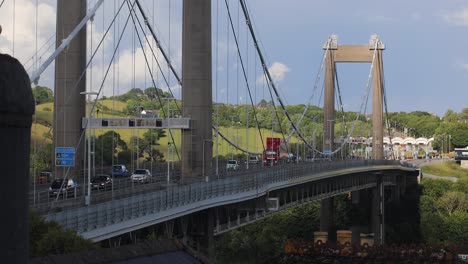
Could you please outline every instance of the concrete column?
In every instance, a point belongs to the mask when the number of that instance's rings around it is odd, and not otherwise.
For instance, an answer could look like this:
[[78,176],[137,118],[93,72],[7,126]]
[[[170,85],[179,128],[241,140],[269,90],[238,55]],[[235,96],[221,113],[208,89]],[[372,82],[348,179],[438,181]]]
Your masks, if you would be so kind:
[[333,198],[329,198],[322,200],[321,199],[320,216],[320,231],[328,232],[328,240],[333,242],[336,241],[336,236],[334,218],[334,198],[332,197]]
[[366,215],[362,215],[357,219],[353,219],[350,230],[352,231],[351,243],[357,246],[360,242],[360,234],[363,233],[367,234],[371,232],[372,228],[369,223],[369,221],[363,219],[369,219],[367,212],[370,210],[369,193],[367,190],[361,190],[357,191],[352,191],[352,203],[358,207],[360,213]]
[[383,173],[376,173],[377,185],[375,189],[372,189],[371,208],[371,221],[372,231],[375,235],[374,237],[376,245],[381,245],[385,243],[385,232],[384,225],[385,227],[384,218],[384,194]]
[[334,82],[335,68],[335,64],[333,56],[334,54],[334,50],[328,50],[329,53],[325,61],[325,75],[324,80],[325,84],[324,107],[324,113],[323,136],[323,150],[329,150],[333,151],[334,132],[335,116],[335,87]]
[[[334,79],[335,73],[334,50],[329,50],[325,62],[325,75],[324,80],[325,84],[324,107],[323,141],[323,151],[328,150],[333,151],[335,115],[335,88]],[[333,198],[329,198],[321,200],[320,219],[320,231],[328,232],[328,240],[335,241],[336,236],[334,228],[334,215]]]
[[383,155],[383,93],[382,72],[383,68],[382,59],[382,50],[377,50],[376,57],[374,62],[373,75],[373,105],[372,120],[373,124],[372,155],[372,159],[382,160],[384,158]]
[[16,59],[6,55],[0,54],[0,129],[1,133],[0,142],[2,149],[0,153],[0,166],[2,170],[2,183],[0,187],[0,202],[4,211],[0,231],[0,258],[3,263],[28,263],[29,247],[28,239],[29,211],[30,163],[30,143],[32,116],[34,112],[34,102],[29,77],[21,64]]
[[[82,119],[85,115],[85,97],[79,93],[86,90],[86,78],[82,78],[77,86],[77,82],[86,65],[86,27],[83,27],[79,34],[73,39],[67,49],[62,52],[55,60],[54,116],[54,147],[77,147],[75,151],[75,165],[72,171],[72,176],[77,177],[82,167],[83,161],[83,153],[84,139],[79,146],[77,146],[82,130]],[[86,14],[87,8],[87,0],[57,0],[56,47],[60,45],[63,39],[69,35]],[[55,167],[55,177],[63,177],[66,171],[64,167]]]
[[182,94],[183,116],[188,117],[192,119],[192,129],[182,131],[182,176],[183,180],[189,180],[186,178],[193,177],[202,176],[204,170],[205,175],[211,174],[212,146],[212,80],[211,27],[211,0],[183,0],[183,26],[182,41],[183,45],[182,56]]

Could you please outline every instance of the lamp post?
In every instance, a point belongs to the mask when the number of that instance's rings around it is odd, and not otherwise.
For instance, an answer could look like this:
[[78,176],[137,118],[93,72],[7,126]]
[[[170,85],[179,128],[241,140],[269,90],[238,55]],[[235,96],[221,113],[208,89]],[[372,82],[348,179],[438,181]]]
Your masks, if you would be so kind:
[[208,182],[208,176],[205,177],[205,144],[206,142],[210,142],[213,143],[213,141],[212,140],[204,139],[203,142],[203,149],[202,166],[202,177],[206,178],[205,179],[205,182]]
[[331,120],[327,120],[328,123],[329,121],[329,142],[330,142],[328,147],[329,147],[330,154],[328,155],[330,155],[330,159],[331,159],[332,145],[333,147],[332,136],[332,125],[335,120],[333,119]]
[[96,92],[89,91],[87,92],[81,92],[80,94],[88,96],[87,100],[88,106],[88,113],[87,124],[86,124],[88,132],[88,156],[88,171],[87,192],[87,196],[85,196],[85,205],[90,205],[91,199],[91,187],[90,183],[91,173],[91,128],[90,124],[92,116],[91,101],[91,95],[98,95],[98,93]]
[[[139,128],[137,131],[137,143],[136,163],[136,167],[138,170],[139,166]],[[136,105],[138,106],[134,106],[134,108],[137,112],[138,113],[137,117],[142,118],[141,113],[144,109],[144,107],[140,105]]]
[[[230,116],[231,118],[231,129],[235,128],[234,127],[234,118],[237,116]],[[234,151],[231,145],[231,161],[233,158],[233,151]],[[228,135],[229,137],[229,134]]]

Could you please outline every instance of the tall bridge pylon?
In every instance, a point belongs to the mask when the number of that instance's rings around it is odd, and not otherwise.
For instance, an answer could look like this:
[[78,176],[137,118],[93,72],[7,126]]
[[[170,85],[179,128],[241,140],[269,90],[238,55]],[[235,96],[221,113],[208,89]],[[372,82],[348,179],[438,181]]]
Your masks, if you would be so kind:
[[211,174],[212,148],[212,68],[211,27],[211,0],[201,0],[197,1],[189,0],[183,0],[183,6],[182,73],[182,107],[183,117],[189,117],[192,121],[190,130],[182,130],[182,178],[186,179],[190,177],[203,176]]
[[323,149],[333,151],[335,111],[335,85],[334,81],[336,68],[336,63],[344,62],[351,63],[371,63],[372,71],[373,102],[372,119],[373,124],[372,141],[372,159],[383,160],[383,69],[382,52],[385,48],[384,44],[380,41],[378,35],[372,35],[368,45],[338,45],[338,41],[335,35],[322,47],[329,52],[325,62],[325,89],[324,104]]
[[[86,67],[86,27],[83,27],[70,43],[66,50],[56,57],[55,62],[54,109],[54,148],[59,147],[76,147],[75,163],[73,175],[79,175],[80,165],[83,165],[83,141],[77,146],[83,130],[81,126],[82,119],[85,115],[85,97],[79,93],[86,91],[86,76],[80,79],[80,75]],[[70,35],[86,14],[87,10],[87,0],[57,0],[56,46],[57,48],[61,45],[63,40]],[[61,177],[65,176],[65,167],[55,167],[55,175]]]

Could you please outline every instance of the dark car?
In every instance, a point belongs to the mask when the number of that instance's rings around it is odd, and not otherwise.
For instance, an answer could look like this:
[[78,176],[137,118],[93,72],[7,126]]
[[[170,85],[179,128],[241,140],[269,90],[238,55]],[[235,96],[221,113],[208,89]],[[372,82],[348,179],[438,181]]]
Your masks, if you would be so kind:
[[111,190],[112,188],[112,178],[108,175],[99,174],[96,176],[91,178],[91,185],[92,189],[97,190],[101,190],[99,189],[106,190]]
[[112,170],[112,177],[127,177],[129,174],[127,169],[125,165],[113,165]]
[[77,183],[72,179],[62,178],[58,178],[60,179],[55,179],[49,188],[49,195],[50,197],[54,197],[58,195],[61,196],[70,197],[74,197],[77,186]]

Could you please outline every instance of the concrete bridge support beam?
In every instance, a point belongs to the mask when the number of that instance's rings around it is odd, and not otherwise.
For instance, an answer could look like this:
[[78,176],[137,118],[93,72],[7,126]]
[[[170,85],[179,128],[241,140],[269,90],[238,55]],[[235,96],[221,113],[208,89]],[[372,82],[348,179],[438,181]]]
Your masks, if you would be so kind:
[[336,241],[336,229],[334,219],[334,198],[332,197],[322,200],[321,199],[320,216],[320,231],[327,232],[328,232],[328,240],[334,242]]

